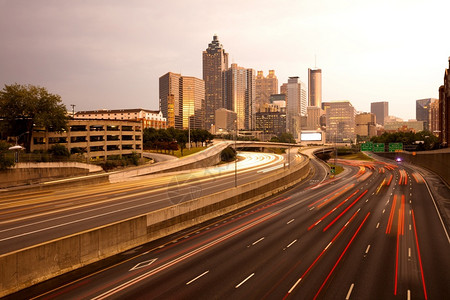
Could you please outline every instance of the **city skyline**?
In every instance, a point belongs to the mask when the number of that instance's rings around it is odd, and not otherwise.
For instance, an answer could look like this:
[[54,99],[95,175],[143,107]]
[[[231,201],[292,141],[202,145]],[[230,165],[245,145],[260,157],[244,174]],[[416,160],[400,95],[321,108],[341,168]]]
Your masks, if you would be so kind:
[[[229,55],[229,61],[257,70],[275,70],[280,85],[293,76],[299,76],[303,82],[307,82],[308,68],[322,68],[322,101],[348,100],[360,111],[370,111],[370,102],[389,101],[390,114],[406,119],[415,119],[415,100],[438,97],[438,88],[442,81],[442,69],[446,67],[450,42],[443,38],[445,31],[445,14],[450,4],[439,1],[401,1],[394,3],[383,1],[372,4],[364,4],[357,1],[308,3],[249,1],[221,6],[220,12],[215,5],[207,6],[201,1],[188,4],[181,1],[171,1],[154,5],[139,0],[124,4],[117,1],[66,4],[53,1],[3,1],[0,4],[2,30],[0,35],[5,44],[0,51],[1,63],[0,85],[15,83],[40,85],[61,96],[65,105],[75,104],[77,110],[128,108],[141,107],[148,109],[158,109],[158,78],[169,71],[202,79],[202,53],[215,33]],[[427,22],[417,22],[427,17]],[[170,8],[172,14],[164,14]]]

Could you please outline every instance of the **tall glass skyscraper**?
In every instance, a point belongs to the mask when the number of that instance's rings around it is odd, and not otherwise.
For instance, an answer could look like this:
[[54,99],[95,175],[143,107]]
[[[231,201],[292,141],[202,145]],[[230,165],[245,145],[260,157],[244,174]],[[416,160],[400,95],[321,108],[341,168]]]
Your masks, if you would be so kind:
[[322,74],[321,69],[308,69],[308,90],[309,106],[321,107],[322,99]]
[[382,102],[375,102],[371,103],[371,113],[375,114],[377,123],[384,126],[385,120],[388,117],[389,113],[388,106],[388,102],[384,101]]
[[228,53],[226,53],[222,45],[219,41],[217,35],[214,35],[211,43],[209,43],[208,47],[203,53],[203,79],[205,82],[205,104],[204,119],[205,129],[210,130],[212,125],[214,125],[215,111],[220,108],[227,107],[226,103],[224,103],[223,96],[224,89],[222,76],[224,71],[228,69]]

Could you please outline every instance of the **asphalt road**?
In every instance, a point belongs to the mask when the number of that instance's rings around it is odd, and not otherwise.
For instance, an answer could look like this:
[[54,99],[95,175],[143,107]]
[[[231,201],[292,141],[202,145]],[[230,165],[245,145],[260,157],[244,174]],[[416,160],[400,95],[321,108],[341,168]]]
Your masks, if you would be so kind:
[[[6,253],[78,232],[147,213],[162,208],[227,189],[235,187],[235,164],[231,163],[209,168],[164,174],[160,174],[138,177],[126,182],[55,190],[7,195],[1,195],[0,202],[0,254]],[[237,164],[237,184],[240,185],[261,178],[270,176],[284,167],[289,168],[288,157],[293,165],[300,163],[304,158],[297,154],[298,148],[292,148],[290,157],[266,153],[244,152],[240,154],[241,159]]]
[[56,288],[47,285],[47,292],[30,289],[14,296],[23,297],[40,294],[38,298],[49,299],[283,299],[447,299],[450,294],[450,243],[424,178],[414,170],[400,164],[340,161],[347,169],[336,179],[323,181],[325,169],[318,163],[313,161],[314,171],[309,179],[287,192],[204,226],[180,233],[167,240],[157,241],[123,254],[120,262],[81,278],[70,278],[67,283],[55,281]]

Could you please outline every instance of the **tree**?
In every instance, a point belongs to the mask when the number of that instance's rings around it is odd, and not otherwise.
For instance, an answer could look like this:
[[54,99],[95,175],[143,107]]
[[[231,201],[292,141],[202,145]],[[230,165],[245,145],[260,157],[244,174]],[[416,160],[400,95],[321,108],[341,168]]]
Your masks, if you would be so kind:
[[10,167],[14,166],[15,162],[14,163],[14,158],[11,154],[11,156],[6,155],[8,154],[8,149],[10,146],[7,142],[3,141],[0,140],[0,170],[4,170]]
[[51,94],[43,87],[28,85],[21,85],[16,83],[11,85],[5,85],[4,89],[0,91],[0,118],[4,118],[5,124],[3,128],[8,136],[16,136],[26,135],[25,147],[29,152],[33,129],[35,127],[39,127],[58,132],[67,129],[67,120],[68,122],[67,110],[59,95]]
[[183,156],[183,149],[187,148],[186,147],[186,144],[188,140],[187,136],[187,132],[183,130],[179,130],[176,136],[176,140],[177,142],[181,152],[181,156]]

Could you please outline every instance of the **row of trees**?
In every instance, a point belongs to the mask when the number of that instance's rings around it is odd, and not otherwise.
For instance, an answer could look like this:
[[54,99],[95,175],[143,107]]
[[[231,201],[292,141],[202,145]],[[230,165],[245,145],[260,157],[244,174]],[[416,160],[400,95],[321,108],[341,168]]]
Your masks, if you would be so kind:
[[0,92],[0,137],[16,137],[17,140],[22,137],[25,148],[29,151],[32,137],[31,133],[36,126],[47,130],[60,131],[67,129],[68,116],[67,115],[67,110],[59,95],[49,93],[45,88],[31,85],[11,84],[13,85],[6,85]]
[[375,143],[402,143],[407,146],[417,146],[417,150],[428,150],[435,149],[439,147],[439,141],[437,137],[429,131],[424,130],[416,133],[412,132],[406,132],[384,133],[380,136],[373,136],[370,140]]
[[[144,129],[143,135],[144,149],[150,149],[159,151],[172,152],[180,149],[182,154],[183,156],[183,150],[186,149],[187,145],[189,141],[189,134],[188,130],[182,130],[176,129],[171,127],[167,129],[160,129],[148,128]],[[212,140],[214,136],[209,132],[205,130],[199,129],[193,129],[190,133],[190,139],[191,143],[198,147],[199,145],[204,146]]]

